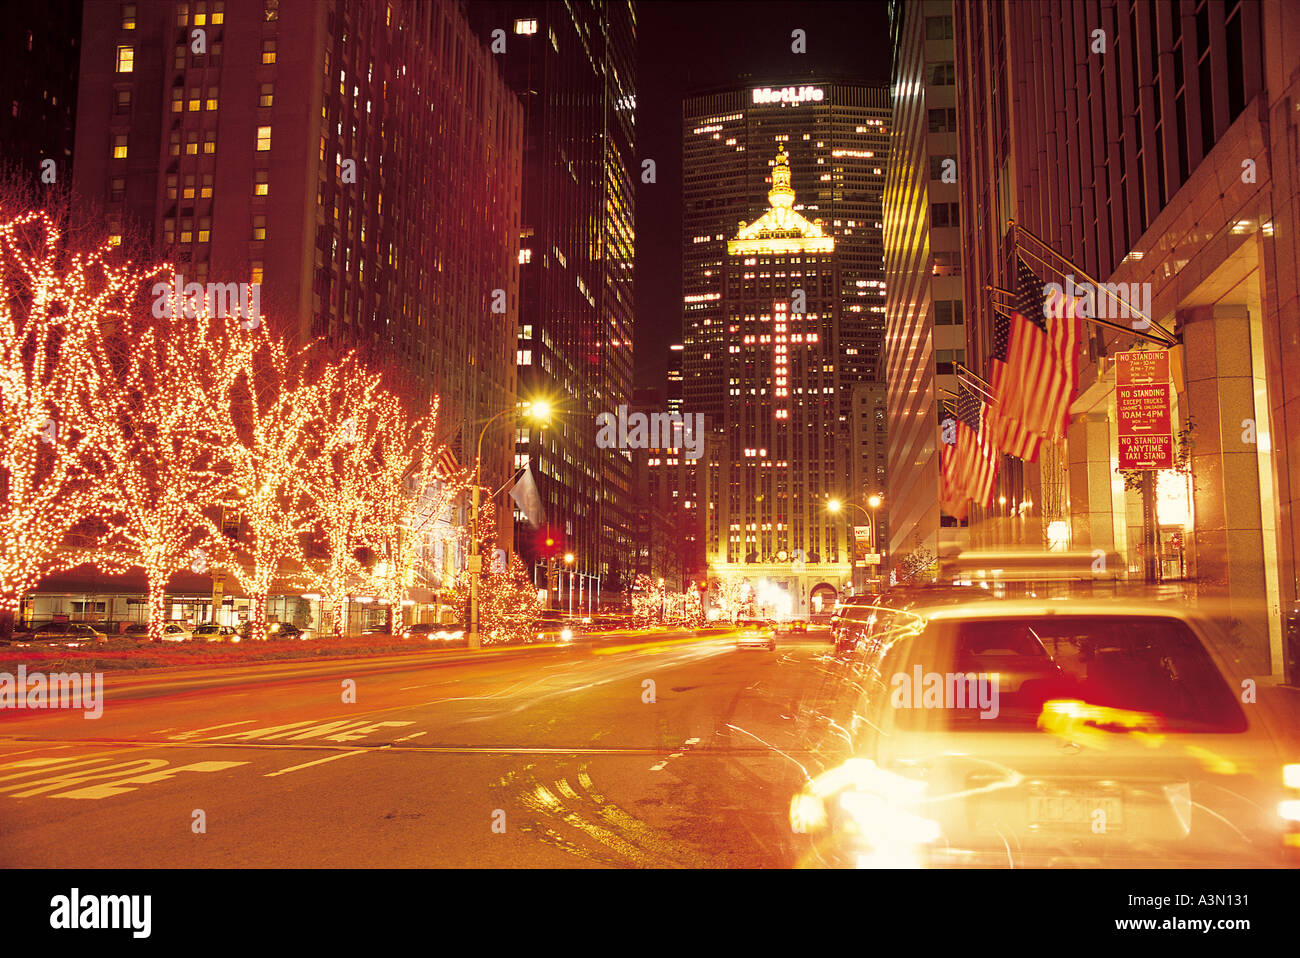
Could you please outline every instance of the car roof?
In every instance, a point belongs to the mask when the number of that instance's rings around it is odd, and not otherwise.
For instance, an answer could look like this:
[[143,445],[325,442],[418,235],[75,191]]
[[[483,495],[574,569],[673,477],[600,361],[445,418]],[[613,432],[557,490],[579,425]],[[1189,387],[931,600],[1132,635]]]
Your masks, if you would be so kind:
[[1184,605],[1172,602],[1159,602],[1124,599],[1122,604],[1113,599],[1089,599],[1060,597],[1041,599],[1003,599],[996,601],[979,601],[957,604],[941,604],[927,605],[922,599],[909,609],[896,611],[911,612],[928,619],[940,620],[978,618],[1002,618],[1036,616],[1080,616],[1118,618],[1143,617],[1163,617],[1191,621],[1195,618]]

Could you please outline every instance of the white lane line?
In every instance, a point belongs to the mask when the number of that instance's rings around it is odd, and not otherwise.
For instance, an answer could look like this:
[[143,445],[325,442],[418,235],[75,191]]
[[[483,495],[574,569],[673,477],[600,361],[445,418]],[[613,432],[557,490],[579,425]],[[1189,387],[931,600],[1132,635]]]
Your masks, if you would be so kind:
[[205,732],[247,724],[251,724],[257,720],[245,720],[242,721],[220,724],[204,728],[187,731],[170,737],[174,739],[197,735]]
[[664,769],[667,764],[666,760],[658,763],[650,768],[650,771],[659,771]]
[[28,754],[35,751],[50,750],[54,750],[70,748],[72,746],[66,745],[59,745],[55,746],[43,746],[36,748],[28,749],[17,752],[4,753],[0,757],[5,759],[19,755]]
[[692,746],[697,744],[701,741],[699,737],[694,737],[686,740],[684,744],[688,746]]
[[328,762],[334,761],[343,758],[364,754],[364,750],[355,750],[341,753],[298,765],[276,771],[277,772],[268,773],[263,777],[274,777]]
[[410,740],[427,734],[427,731],[420,731],[394,740],[397,742],[402,742]]
[[679,751],[680,752],[675,752],[670,754],[669,759],[673,759],[681,757],[684,753]]

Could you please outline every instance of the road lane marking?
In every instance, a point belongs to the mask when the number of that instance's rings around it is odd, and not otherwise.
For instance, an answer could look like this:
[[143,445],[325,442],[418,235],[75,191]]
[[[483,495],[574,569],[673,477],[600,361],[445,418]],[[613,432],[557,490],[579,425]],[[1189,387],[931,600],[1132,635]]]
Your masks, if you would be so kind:
[[343,758],[364,754],[366,750],[353,750],[343,752],[320,759],[276,771],[277,772],[268,773],[263,777],[274,777],[290,773],[299,770],[333,761]]
[[404,742],[427,734],[427,731],[420,731],[394,740],[396,742]]
[[652,771],[660,771],[664,769],[668,761],[664,760],[651,767],[649,770]]
[[205,761],[171,768],[166,768],[136,776],[101,783],[54,794],[50,798],[65,798],[89,800],[96,800],[116,796],[127,792],[136,790],[136,786],[164,781],[181,772],[215,772],[250,764],[246,762],[230,761]]
[[[45,746],[27,749],[21,751],[8,753],[2,757],[7,758],[12,758],[19,755],[28,754],[32,752],[46,750],[60,750],[70,748],[70,745],[57,745],[55,746]],[[6,766],[0,765],[1,768]]]
[[87,759],[76,761],[77,755],[58,758],[39,758],[27,759],[0,766],[0,769],[23,768],[28,770],[0,776],[0,781],[24,777],[48,770],[52,770],[52,766],[62,765],[64,769],[71,768],[82,765],[97,764],[109,760],[105,758]]
[[414,690],[423,688],[432,687],[432,684],[423,684],[425,685],[420,685],[400,688],[399,691]]
[[244,720],[242,721],[225,723],[179,733],[168,737],[174,740],[182,740],[202,733],[241,725],[252,724],[255,720]]

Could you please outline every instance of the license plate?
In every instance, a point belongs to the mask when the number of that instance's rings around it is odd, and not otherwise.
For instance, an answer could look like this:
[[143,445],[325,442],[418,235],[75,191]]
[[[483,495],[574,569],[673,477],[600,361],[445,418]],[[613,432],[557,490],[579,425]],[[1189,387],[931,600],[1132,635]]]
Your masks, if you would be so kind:
[[1029,799],[1029,818],[1032,825],[1076,825],[1089,826],[1100,825],[1109,830],[1123,825],[1123,803],[1120,797],[1112,795],[1098,795],[1082,793],[1031,795]]

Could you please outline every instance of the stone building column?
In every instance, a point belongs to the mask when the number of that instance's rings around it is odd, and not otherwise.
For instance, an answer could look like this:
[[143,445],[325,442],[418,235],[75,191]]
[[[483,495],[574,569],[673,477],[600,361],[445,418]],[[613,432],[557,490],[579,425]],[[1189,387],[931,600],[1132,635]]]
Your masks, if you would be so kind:
[[1233,626],[1244,668],[1267,673],[1269,664],[1264,545],[1262,529],[1258,452],[1254,444],[1242,441],[1242,422],[1255,416],[1250,325],[1246,306],[1203,306],[1180,311],[1179,320],[1183,334],[1186,390],[1184,407],[1194,419],[1191,459],[1198,596],[1227,600],[1227,613],[1241,624]]
[[1068,433],[1070,521],[1071,525],[1071,549],[1075,551],[1102,550],[1109,553],[1118,549],[1115,535],[1114,508],[1123,508],[1122,500],[1117,504],[1112,501],[1112,474],[1111,425],[1105,410],[1100,410],[1076,416],[1071,423]]

